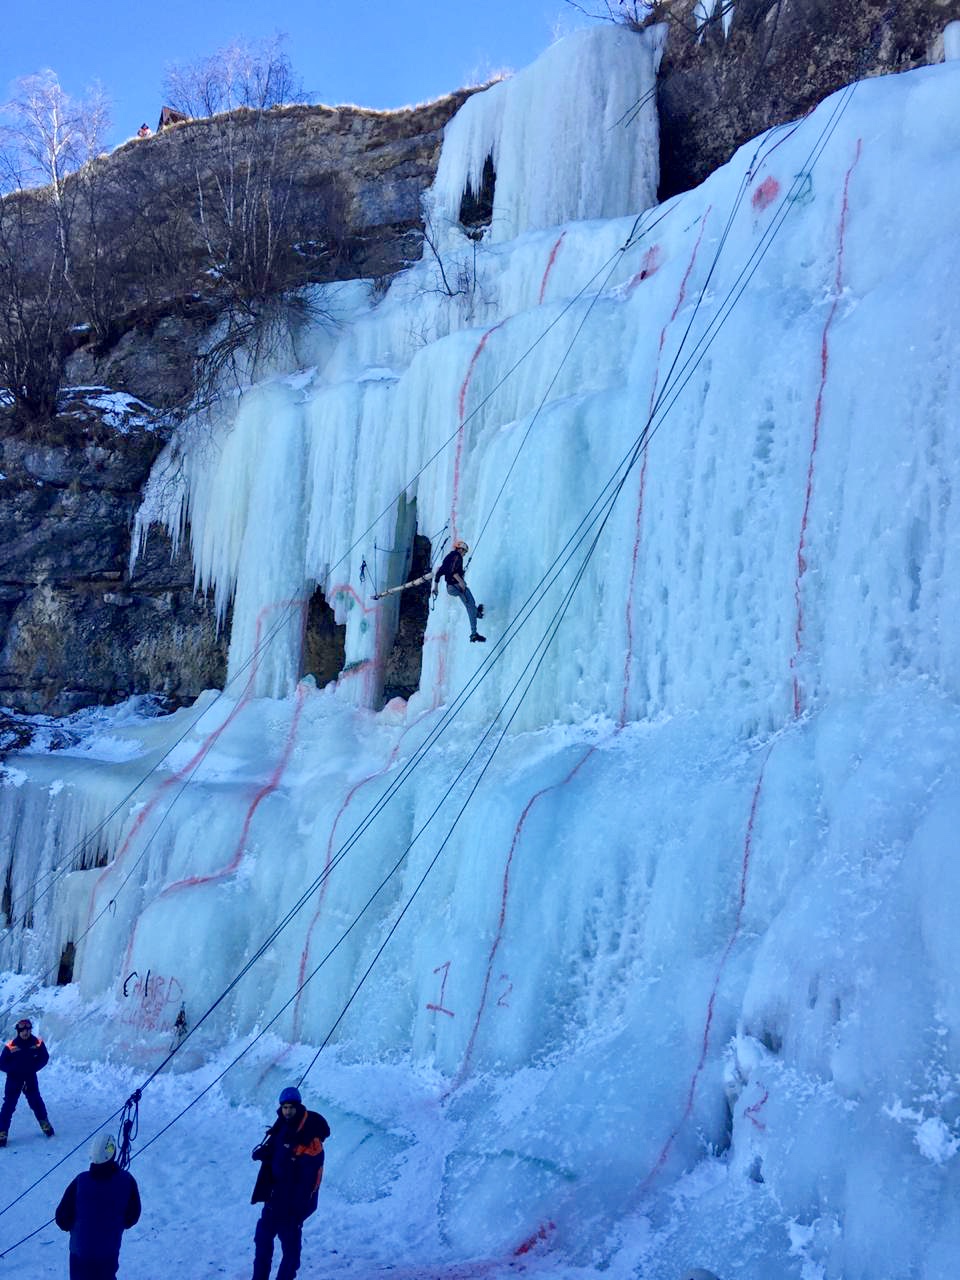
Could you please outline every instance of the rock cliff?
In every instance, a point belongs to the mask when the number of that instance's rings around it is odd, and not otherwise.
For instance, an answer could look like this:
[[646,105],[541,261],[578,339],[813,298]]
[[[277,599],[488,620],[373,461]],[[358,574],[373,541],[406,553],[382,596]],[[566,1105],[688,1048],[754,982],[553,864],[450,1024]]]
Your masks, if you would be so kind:
[[[668,38],[658,80],[658,103],[661,131],[661,200],[698,184],[748,140],[772,126],[800,117],[844,84],[873,75],[895,73],[943,60],[944,25],[960,18],[960,0],[734,0],[681,0],[655,7],[653,18],[670,15]],[[704,24],[696,10],[710,9],[714,16]]]
[[193,593],[193,568],[186,548],[171,558],[169,541],[158,530],[132,578],[127,574],[131,522],[150,468],[164,436],[142,413],[125,415],[103,407],[104,396],[92,390],[70,396],[42,442],[0,429],[0,703],[24,712],[63,715],[84,706],[110,703],[134,693],[156,693],[173,706],[192,699],[201,689],[223,683],[226,646],[206,598]]

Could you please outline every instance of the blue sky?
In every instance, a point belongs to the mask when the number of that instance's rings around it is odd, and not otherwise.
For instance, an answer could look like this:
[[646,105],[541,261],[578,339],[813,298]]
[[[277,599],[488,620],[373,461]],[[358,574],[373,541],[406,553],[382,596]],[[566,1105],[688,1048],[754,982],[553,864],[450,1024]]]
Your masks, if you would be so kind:
[[261,0],[159,0],[151,6],[117,0],[56,0],[48,6],[13,5],[4,15],[0,63],[0,94],[5,99],[15,78],[49,67],[57,72],[66,91],[79,96],[92,81],[100,80],[114,102],[113,144],[132,134],[143,120],[155,125],[161,104],[164,69],[170,63],[194,61],[239,36],[258,40],[284,31],[289,37],[286,48],[296,71],[316,100],[332,104],[350,102],[369,107],[389,108],[425,101],[504,69],[519,69],[533,60],[557,35],[584,22],[565,0],[391,0],[378,4],[349,3],[342,0],[289,0],[275,7]]

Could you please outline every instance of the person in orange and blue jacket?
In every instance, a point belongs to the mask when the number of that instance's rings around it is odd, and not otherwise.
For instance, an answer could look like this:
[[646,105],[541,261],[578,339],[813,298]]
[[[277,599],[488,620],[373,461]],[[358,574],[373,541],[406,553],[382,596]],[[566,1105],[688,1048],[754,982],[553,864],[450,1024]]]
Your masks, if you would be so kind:
[[0,1147],[6,1147],[10,1122],[22,1094],[27,1100],[44,1134],[48,1137],[54,1136],[54,1130],[49,1121],[46,1107],[38,1088],[37,1073],[49,1062],[49,1053],[41,1038],[33,1036],[31,1019],[23,1018],[15,1026],[16,1036],[6,1044],[0,1054],[0,1069],[6,1076],[2,1106],[0,1106]]
[[275,1238],[280,1240],[282,1255],[276,1280],[294,1280],[300,1265],[303,1222],[316,1210],[324,1163],[324,1143],[331,1133],[324,1116],[304,1108],[298,1088],[288,1087],[281,1092],[276,1120],[267,1131],[264,1140],[252,1151],[252,1158],[261,1163],[251,1200],[252,1204],[263,1203],[263,1209],[256,1228],[253,1280],[269,1280]]

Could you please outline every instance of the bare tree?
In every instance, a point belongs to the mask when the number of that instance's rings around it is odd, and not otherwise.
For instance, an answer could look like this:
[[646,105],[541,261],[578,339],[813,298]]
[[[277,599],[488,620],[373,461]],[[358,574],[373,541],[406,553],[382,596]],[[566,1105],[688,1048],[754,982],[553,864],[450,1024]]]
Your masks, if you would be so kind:
[[197,403],[207,403],[218,395],[226,377],[249,377],[303,324],[321,317],[302,286],[327,270],[343,249],[338,227],[344,221],[342,186],[331,168],[308,194],[298,181],[301,159],[277,108],[305,96],[283,47],[283,34],[262,42],[235,41],[198,62],[168,68],[163,89],[168,103],[190,117],[214,117],[204,129],[185,136],[184,147],[192,153],[193,176],[192,239],[200,244],[196,271],[205,279],[205,295],[217,319],[216,338],[197,363]]
[[2,140],[3,159],[2,164],[7,189],[42,188],[53,207],[63,260],[63,269],[69,278],[69,225],[71,209],[67,183],[69,175],[101,153],[110,119],[109,103],[102,88],[95,86],[81,99],[72,99],[63,89],[55,72],[47,69],[16,81],[14,96],[1,108],[5,121]]
[[165,98],[171,106],[191,117],[208,117],[244,106],[261,111],[304,99],[303,88],[293,71],[290,61],[283,48],[286,37],[279,33],[269,40],[257,42],[237,40],[201,60],[168,67],[163,86]]
[[34,423],[55,415],[68,349],[68,332],[74,300],[67,284],[57,225],[50,204],[30,193],[16,192],[0,200],[0,387],[8,393],[22,418]]
[[637,31],[649,23],[653,11],[660,6],[653,0],[581,0],[565,0],[571,7],[588,17],[629,26]]
[[[726,29],[727,21],[738,5],[738,0],[565,0],[571,7],[590,18],[624,25],[637,32],[653,24],[667,22],[683,28],[690,36],[698,36],[705,31]],[[779,0],[760,0],[767,9]],[[741,7],[745,0],[739,0]]]
[[75,301],[79,320],[90,326],[98,349],[106,350],[117,337],[127,311],[135,299],[143,296],[144,288],[136,277],[147,270],[146,256],[141,252],[136,215],[141,193],[133,193],[117,183],[115,169],[101,161],[90,160],[71,177],[68,187],[70,199],[69,258],[68,284]]
[[120,168],[98,154],[108,114],[101,94],[72,103],[51,71],[22,82],[7,108],[0,146],[0,178],[9,192],[0,202],[0,388],[9,391],[22,415],[35,419],[54,414],[67,354],[92,329],[96,350],[103,353],[139,318],[180,310],[214,323],[215,338],[197,364],[197,405],[219,395],[226,373],[249,379],[306,322],[323,318],[305,284],[336,277],[344,256],[345,189],[332,161],[319,175],[315,142],[308,143],[294,113],[273,108],[293,85],[289,65],[275,43],[253,49],[237,45],[197,71],[204,100],[179,99],[178,105],[208,108],[250,102],[146,145],[132,182],[129,165]]
[[192,223],[200,252],[196,269],[205,280],[205,294],[218,317],[218,337],[199,362],[197,374],[200,399],[210,399],[226,371],[249,376],[302,324],[319,317],[302,285],[333,273],[333,265],[343,254],[344,195],[333,165],[306,190],[301,175],[316,166],[316,155],[301,156],[302,136],[279,107],[304,96],[283,47],[284,36],[261,42],[236,41],[197,63],[168,69],[163,90],[171,105],[189,116],[212,116],[208,123],[183,135],[183,150],[192,157]]
[[343,249],[340,229],[346,220],[343,188],[332,168],[307,190],[297,181],[306,165],[292,134],[278,113],[265,110],[241,110],[218,116],[194,138],[195,221],[202,252],[202,268],[219,320],[220,337],[201,362],[199,380],[207,397],[225,370],[234,370],[242,352],[248,374],[264,362],[300,324],[321,318],[302,286],[319,276],[330,277]]
[[0,179],[7,194],[0,202],[0,385],[10,394],[21,415],[33,421],[55,413],[67,353],[69,328],[82,304],[73,268],[72,226],[79,186],[69,181],[72,174],[98,154],[109,119],[106,97],[96,89],[77,102],[64,92],[54,71],[46,70],[17,81],[13,97],[3,106],[0,139]]

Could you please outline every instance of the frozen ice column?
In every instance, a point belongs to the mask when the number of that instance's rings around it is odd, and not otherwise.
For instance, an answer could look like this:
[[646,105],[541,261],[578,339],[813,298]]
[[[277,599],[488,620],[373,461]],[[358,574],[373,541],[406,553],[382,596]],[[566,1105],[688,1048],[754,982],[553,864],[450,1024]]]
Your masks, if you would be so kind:
[[655,204],[659,173],[659,132],[655,98],[656,74],[663,48],[664,28],[655,26],[639,34],[622,27],[605,25],[573,34],[551,46],[532,66],[470,98],[446,127],[436,180],[425,200],[426,219],[434,225],[457,222],[464,190],[480,191],[485,161],[491,157],[496,176],[490,238],[504,242],[527,231],[579,220],[609,218],[640,211]]

